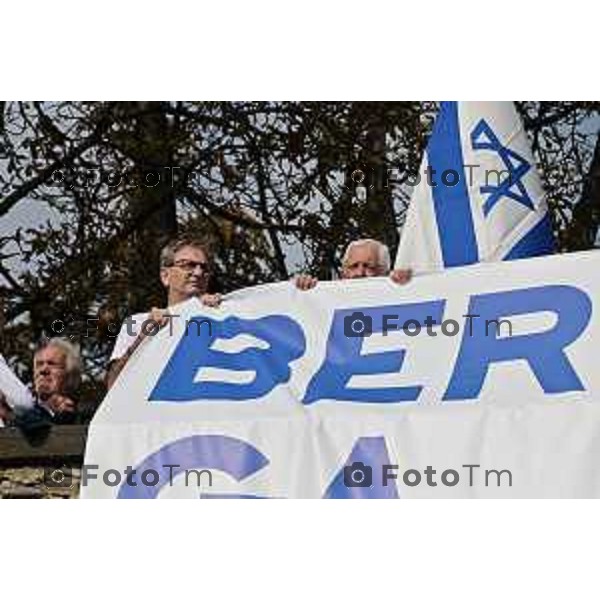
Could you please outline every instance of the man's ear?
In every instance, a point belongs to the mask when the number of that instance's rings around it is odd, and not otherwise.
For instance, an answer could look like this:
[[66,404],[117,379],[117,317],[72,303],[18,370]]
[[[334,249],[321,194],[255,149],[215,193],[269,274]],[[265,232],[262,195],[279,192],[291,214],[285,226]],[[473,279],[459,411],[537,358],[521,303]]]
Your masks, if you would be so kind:
[[165,288],[169,288],[170,276],[170,272],[168,268],[164,267],[160,269],[160,278],[162,283]]

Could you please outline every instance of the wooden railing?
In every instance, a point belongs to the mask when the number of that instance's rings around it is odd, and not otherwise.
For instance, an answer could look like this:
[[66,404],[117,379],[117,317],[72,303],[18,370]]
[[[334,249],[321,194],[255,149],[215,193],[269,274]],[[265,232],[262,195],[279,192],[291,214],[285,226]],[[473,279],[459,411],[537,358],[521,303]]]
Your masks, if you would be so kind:
[[52,464],[63,462],[74,463],[83,462],[83,458],[88,429],[88,425],[58,425],[45,429],[25,434],[17,428],[0,428],[0,468],[14,466]]

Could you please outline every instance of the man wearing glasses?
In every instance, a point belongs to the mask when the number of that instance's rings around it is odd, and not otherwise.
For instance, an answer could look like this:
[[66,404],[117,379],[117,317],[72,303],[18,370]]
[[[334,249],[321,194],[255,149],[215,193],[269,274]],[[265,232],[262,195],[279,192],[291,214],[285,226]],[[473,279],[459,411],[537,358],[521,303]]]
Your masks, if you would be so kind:
[[168,293],[167,309],[152,308],[151,312],[133,315],[125,319],[111,355],[106,381],[108,387],[110,388],[129,359],[146,337],[154,335],[157,327],[162,327],[168,323],[169,309],[194,297],[198,297],[206,306],[216,307],[221,303],[221,295],[207,293],[209,284],[211,267],[210,260],[206,247],[195,239],[181,237],[170,242],[162,249],[160,257],[160,278]]

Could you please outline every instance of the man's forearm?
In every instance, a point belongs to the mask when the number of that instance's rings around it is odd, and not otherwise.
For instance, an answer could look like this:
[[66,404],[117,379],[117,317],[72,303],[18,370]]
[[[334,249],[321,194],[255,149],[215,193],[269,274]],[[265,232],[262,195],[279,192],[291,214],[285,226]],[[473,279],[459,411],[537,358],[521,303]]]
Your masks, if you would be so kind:
[[11,421],[14,415],[12,410],[6,401],[4,394],[0,391],[0,427],[6,424]]
[[107,389],[110,389],[118,377],[118,376],[127,362],[127,357],[122,357],[122,358],[114,360],[110,363],[105,379],[105,382]]
[[107,388],[110,389],[116,380],[130,358],[143,340],[144,337],[141,333],[127,350],[123,356],[111,362],[106,376],[105,381]]

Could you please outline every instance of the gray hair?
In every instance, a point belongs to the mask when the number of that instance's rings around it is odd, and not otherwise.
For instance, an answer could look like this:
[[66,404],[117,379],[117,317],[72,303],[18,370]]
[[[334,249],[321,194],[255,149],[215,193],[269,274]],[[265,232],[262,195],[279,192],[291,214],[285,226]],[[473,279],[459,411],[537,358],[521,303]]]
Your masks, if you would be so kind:
[[79,347],[73,344],[65,338],[56,337],[47,339],[37,347],[34,353],[34,357],[42,350],[51,347],[59,349],[65,355],[65,392],[70,393],[76,392],[81,382],[82,365]]
[[346,263],[351,250],[357,248],[372,245],[376,246],[379,266],[383,269],[386,274],[390,272],[391,266],[390,254],[389,249],[386,245],[379,241],[371,238],[365,238],[350,242],[346,248],[343,256],[342,263]]
[[192,247],[202,250],[206,256],[207,260],[210,260],[210,254],[207,245],[198,239],[190,236],[180,236],[168,242],[162,249],[160,255],[160,268],[172,266],[174,262],[176,253],[181,249],[185,247]]

